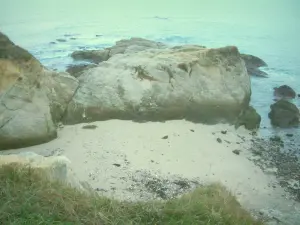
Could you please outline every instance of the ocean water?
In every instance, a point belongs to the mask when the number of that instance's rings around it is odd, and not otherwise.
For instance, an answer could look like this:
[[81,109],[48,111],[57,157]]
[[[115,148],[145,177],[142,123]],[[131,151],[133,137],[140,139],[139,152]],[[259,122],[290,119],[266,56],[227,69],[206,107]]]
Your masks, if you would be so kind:
[[[126,1],[76,0],[54,0],[50,1],[36,0],[0,0],[0,30],[9,36],[14,42],[28,50],[48,68],[63,71],[67,65],[73,62],[69,55],[75,50],[84,49],[99,49],[113,45],[117,40],[133,37],[141,37],[163,42],[171,45],[188,44],[198,44],[210,47],[220,47],[228,45],[234,45],[238,47],[240,52],[255,55],[266,61],[269,66],[263,69],[269,74],[269,78],[260,78],[252,77],[252,96],[251,103],[257,110],[262,117],[261,135],[270,135],[282,132],[299,132],[298,129],[275,129],[271,127],[268,117],[270,106],[273,102],[273,88],[285,84],[291,86],[298,94],[300,91],[300,0],[254,0],[250,1],[236,0],[196,0],[185,0],[145,1],[130,0]],[[300,98],[293,101],[300,108]],[[56,42],[58,38],[66,39],[66,42]],[[54,40],[57,44],[51,44]]]

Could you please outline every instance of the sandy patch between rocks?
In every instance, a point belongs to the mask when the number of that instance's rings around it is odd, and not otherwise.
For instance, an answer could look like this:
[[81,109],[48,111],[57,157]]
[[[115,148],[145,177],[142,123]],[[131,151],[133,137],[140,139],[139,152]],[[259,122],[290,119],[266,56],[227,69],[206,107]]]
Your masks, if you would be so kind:
[[[109,120],[110,121],[93,122],[94,129],[82,129],[86,124],[67,126],[60,130],[58,138],[46,144],[15,150],[2,151],[1,155],[23,151],[31,151],[45,156],[52,155],[64,155],[72,161],[71,166],[78,178],[89,183],[95,190],[108,196],[123,200],[145,200],[162,197],[150,193],[145,189],[138,187],[149,176],[156,178],[173,180],[170,185],[176,186],[176,180],[186,179],[191,187],[198,186],[196,184],[216,181],[220,182],[235,194],[242,205],[247,209],[264,212],[282,221],[295,221],[298,215],[300,222],[300,207],[298,203],[288,199],[286,192],[278,185],[275,176],[264,174],[262,170],[247,159],[251,153],[247,151],[251,143],[252,136],[244,129],[235,130],[232,126],[222,124],[210,126],[211,125],[196,124],[183,120],[170,121],[162,123],[158,122],[136,123],[131,121]],[[239,155],[233,153],[234,150],[241,150]],[[163,186],[169,185],[163,182]]]

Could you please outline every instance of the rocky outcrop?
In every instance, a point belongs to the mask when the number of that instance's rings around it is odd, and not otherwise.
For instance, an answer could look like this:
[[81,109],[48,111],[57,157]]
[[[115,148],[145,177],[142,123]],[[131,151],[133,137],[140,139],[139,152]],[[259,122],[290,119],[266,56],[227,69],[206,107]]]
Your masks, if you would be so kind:
[[[243,61],[236,47],[228,47],[213,49],[208,49],[201,46],[180,46],[173,48],[161,47],[159,43],[143,47],[136,44],[129,45],[128,43],[133,43],[135,39],[118,42],[117,46],[112,47],[109,54],[114,55],[106,61],[101,63],[95,68],[90,69],[79,77],[80,86],[68,107],[64,122],[70,124],[99,120],[114,119],[153,120],[186,119],[209,123],[213,123],[221,121],[233,122],[245,107],[248,107],[251,93],[250,80]],[[153,48],[154,45],[159,47]]]
[[0,150],[12,148],[18,148],[43,143],[53,139],[57,137],[56,129],[54,121],[58,118],[63,116],[64,111],[78,85],[78,81],[74,78],[67,74],[63,75],[46,70],[37,59],[25,50],[11,42],[6,35],[0,33]]
[[271,105],[271,110],[269,114],[269,117],[271,121],[271,124],[275,126],[284,128],[298,126],[299,124],[299,117],[300,119],[299,109],[293,104],[288,101],[282,99],[277,102]]
[[241,54],[241,56],[245,63],[247,70],[248,74],[254,76],[262,77],[266,77],[269,75],[265,72],[260,70],[259,67],[266,67],[267,65],[267,63],[263,61],[263,60],[255,56],[246,54]]
[[98,120],[115,119],[149,120],[188,119],[208,123],[227,122],[234,123],[240,113],[248,107],[251,93],[250,81],[243,61],[237,47],[228,47],[213,49],[209,49],[202,46],[190,45],[170,47],[163,44],[139,38],[118,41],[115,46],[99,51],[96,61],[100,64],[93,68],[81,68],[79,80],[67,73],[57,73],[46,69],[41,63],[25,50],[11,42],[4,34],[0,33],[0,150],[30,146],[46,142],[56,137],[56,123],[63,121],[69,124]]
[[296,97],[296,93],[290,86],[286,85],[283,85],[279,87],[275,87],[274,90],[274,95],[278,101],[279,98],[280,99],[294,99]]
[[44,157],[35,153],[31,152],[23,152],[25,153],[6,155],[0,155],[0,167],[7,165],[13,165],[14,167],[22,169],[22,168],[29,167],[33,169],[33,171],[36,169],[41,169],[43,172],[43,176],[47,176],[49,180],[62,182],[67,184],[78,189],[87,191],[91,190],[88,184],[79,181],[71,169],[70,166],[71,163],[69,159],[63,156],[58,156]]

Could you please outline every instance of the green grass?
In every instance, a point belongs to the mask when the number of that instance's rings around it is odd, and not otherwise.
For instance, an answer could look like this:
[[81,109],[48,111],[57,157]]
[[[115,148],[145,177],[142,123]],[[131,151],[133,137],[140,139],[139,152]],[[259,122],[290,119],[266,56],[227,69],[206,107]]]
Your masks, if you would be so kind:
[[208,225],[248,225],[263,224],[254,220],[249,213],[242,209],[236,200],[225,188],[218,184],[198,188],[194,191],[180,198],[162,202],[132,203],[116,201],[108,198],[99,196],[95,194],[88,194],[58,182],[52,182],[46,179],[42,170],[16,165],[18,164],[0,166],[0,224],[8,224],[15,225],[26,224],[30,225],[45,224],[53,225],[58,224],[83,224],[98,225],[105,224],[120,225],[135,224],[139,225],[148,224],[154,225],[167,224],[174,225],[178,224],[191,225],[195,224],[199,225],[203,224]]

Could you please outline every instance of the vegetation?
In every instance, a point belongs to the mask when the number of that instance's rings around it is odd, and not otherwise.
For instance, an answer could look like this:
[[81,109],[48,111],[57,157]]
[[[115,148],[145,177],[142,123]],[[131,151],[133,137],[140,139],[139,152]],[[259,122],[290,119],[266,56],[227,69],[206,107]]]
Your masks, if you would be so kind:
[[49,224],[53,225],[62,224],[85,224],[92,225],[111,224],[115,225],[120,224],[149,224],[153,225],[158,224],[182,224],[184,225],[203,224],[207,225],[230,224],[248,225],[263,224],[254,220],[249,213],[242,209],[234,197],[219,184],[215,184],[205,187],[201,187],[189,194],[185,195],[180,198],[161,202],[133,203],[121,202],[72,188],[62,183],[47,180],[42,169],[34,169],[14,164],[4,165],[0,168],[0,224],[11,224],[15,225],[24,224]]

